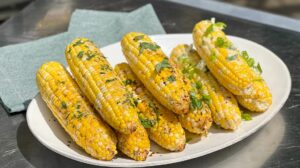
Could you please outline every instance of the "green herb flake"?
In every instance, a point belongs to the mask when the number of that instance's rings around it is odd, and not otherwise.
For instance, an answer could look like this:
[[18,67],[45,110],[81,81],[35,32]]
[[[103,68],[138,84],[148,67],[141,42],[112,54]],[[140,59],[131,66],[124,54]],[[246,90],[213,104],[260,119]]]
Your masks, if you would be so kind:
[[63,100],[61,103],[61,108],[63,109],[67,109],[67,105]]
[[258,70],[260,74],[263,72],[261,67],[259,63],[257,63],[256,69]]
[[211,100],[211,99],[210,95],[203,94],[202,96],[202,100],[208,102]]
[[155,51],[161,47],[157,45],[157,44],[145,42],[141,42],[139,48],[140,48],[139,53],[139,55],[143,53],[144,50],[148,49],[152,51]]
[[232,61],[236,59],[238,55],[236,54],[234,55],[229,56],[226,58],[228,61]]
[[127,79],[123,81],[123,83],[125,86],[130,85],[134,83],[134,81],[130,79]]
[[85,114],[83,112],[79,111],[78,110],[78,114],[76,116],[77,119],[79,119]]
[[141,124],[142,124],[144,128],[152,128],[156,123],[156,121],[155,120],[151,120],[140,118],[139,117]]
[[74,47],[85,43],[80,40],[79,40],[73,44],[73,48]]
[[89,54],[86,59],[87,60],[89,60],[96,56],[96,54]]
[[76,107],[76,109],[80,109],[80,105],[79,103]]
[[215,61],[217,58],[217,54],[216,56],[215,52],[213,52],[210,57],[211,61]]
[[224,39],[220,37],[217,37],[216,41],[215,42],[216,47],[223,47],[225,43]]
[[112,70],[112,68],[108,65],[101,65],[101,70],[105,70],[104,71],[108,70]]
[[176,80],[175,76],[171,75],[166,79],[171,83],[174,82]]
[[144,35],[139,35],[137,36],[136,36],[132,39],[137,42],[138,41],[144,38]]
[[170,66],[168,59],[166,58],[164,59],[159,63],[155,66],[155,69],[158,74],[163,68],[171,68],[171,64]]
[[111,78],[113,79],[108,79],[104,82],[106,83],[109,83],[113,81],[117,80],[117,78]]
[[202,83],[200,81],[196,81],[195,84],[196,89],[201,89],[202,87]]
[[211,24],[206,30],[204,34],[204,36],[208,36],[209,34],[213,32],[213,28],[214,24]]
[[201,99],[198,99],[195,94],[196,93],[191,92],[190,94],[191,106],[193,109],[201,109],[202,107],[202,103]]
[[83,57],[84,53],[84,51],[80,51],[77,55],[77,57],[81,59]]
[[241,116],[243,120],[248,121],[252,120],[252,118],[250,114],[246,113],[242,113],[242,116]]
[[222,22],[218,22],[213,25],[221,29],[224,29],[228,26],[224,23]]

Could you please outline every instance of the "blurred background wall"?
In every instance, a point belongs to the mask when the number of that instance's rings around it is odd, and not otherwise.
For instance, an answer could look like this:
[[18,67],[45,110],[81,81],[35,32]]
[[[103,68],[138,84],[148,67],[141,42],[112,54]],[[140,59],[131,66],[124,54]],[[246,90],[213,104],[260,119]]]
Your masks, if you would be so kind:
[[[300,0],[213,0],[215,1],[219,1],[247,7],[256,9],[266,11],[273,13],[284,15],[286,16],[295,18],[300,19]],[[33,1],[39,1],[37,0],[0,0],[0,25],[6,20],[10,17],[16,14],[25,7]],[[73,1],[71,0],[55,0],[58,1]]]

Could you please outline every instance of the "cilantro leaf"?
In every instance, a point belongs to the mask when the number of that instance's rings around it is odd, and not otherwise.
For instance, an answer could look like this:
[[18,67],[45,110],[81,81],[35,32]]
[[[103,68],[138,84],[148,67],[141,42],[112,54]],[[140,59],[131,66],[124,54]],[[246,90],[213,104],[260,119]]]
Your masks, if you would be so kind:
[[161,47],[157,45],[157,44],[145,42],[141,42],[139,48],[140,46],[139,55],[143,53],[144,50],[148,49],[152,51],[155,51]]
[[134,41],[138,41],[144,38],[144,35],[137,35],[139,36],[135,36],[133,39]]
[[224,39],[220,37],[217,37],[216,41],[215,42],[216,47],[223,47],[225,43]]
[[259,63],[257,63],[256,69],[258,70],[260,74],[263,72],[261,67]]
[[117,80],[117,78],[111,78],[113,79],[108,79],[104,82],[107,83]]
[[228,26],[224,23],[222,22],[218,22],[213,25],[222,29],[224,29]]
[[67,105],[63,100],[61,103],[61,108],[63,109],[67,109]]
[[140,121],[144,128],[149,128],[153,127],[156,123],[156,122],[157,121],[153,120],[144,119],[140,117],[140,119],[139,117]]
[[206,30],[204,34],[204,36],[206,36],[210,34],[212,31],[213,33],[213,28],[214,24],[211,24]]
[[83,57],[84,51],[80,51],[77,55],[77,57],[81,59]]
[[196,93],[191,92],[190,94],[191,106],[193,109],[201,109],[202,107],[202,103],[201,99],[198,99],[195,94]]
[[177,79],[172,75],[170,75],[167,79],[170,83],[175,81]]
[[248,121],[252,120],[252,118],[250,114],[246,113],[242,113],[242,116],[241,116],[243,120]]
[[123,83],[125,86],[130,85],[134,83],[134,81],[130,79],[127,79],[123,81]]
[[232,61],[236,59],[237,58],[237,54],[229,56],[226,58],[226,59],[230,61]]
[[171,64],[170,66],[169,62],[167,58],[164,58],[161,62],[155,65],[155,68],[156,72],[160,72],[163,68],[171,68]]

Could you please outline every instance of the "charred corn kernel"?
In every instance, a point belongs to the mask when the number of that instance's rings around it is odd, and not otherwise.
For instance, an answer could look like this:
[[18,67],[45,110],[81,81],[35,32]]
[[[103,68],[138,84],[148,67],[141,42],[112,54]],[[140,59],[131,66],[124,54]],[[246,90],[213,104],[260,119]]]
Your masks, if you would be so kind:
[[73,40],[73,42],[67,46],[66,51],[66,56],[68,64],[80,88],[85,94],[106,122],[118,131],[122,133],[127,134],[134,132],[139,122],[137,114],[137,109],[132,103],[132,99],[131,95],[127,92],[125,87],[117,76],[115,72],[113,71],[111,66],[98,48],[89,40],[85,38],[80,38]]
[[146,160],[147,157],[150,150],[150,141],[148,137],[148,135],[146,131],[142,125],[138,125],[138,126],[135,132],[128,134],[117,133],[118,139],[118,149],[126,155],[131,158],[135,160],[140,161]]
[[185,85],[183,79],[182,75],[173,67],[169,64],[169,60],[157,44],[156,44],[146,35],[142,33],[132,32],[124,36],[121,42],[122,50],[129,64],[133,71],[143,83],[145,86],[154,96],[161,104],[165,106],[170,110],[178,114],[182,114],[189,111],[189,106],[190,102],[188,92],[184,86]]
[[224,24],[220,22],[214,24],[214,21],[205,20],[196,24],[194,28],[193,33],[194,44],[197,50],[199,55],[203,58],[207,66],[210,71],[223,86],[236,95],[249,95],[253,94],[246,88],[250,87],[252,82],[254,78],[252,71],[245,60],[241,57],[240,53],[232,44],[226,36],[222,30]]
[[110,160],[114,157],[117,152],[116,148],[117,140],[113,131],[105,122],[100,119],[91,106],[86,98],[82,96],[82,93],[77,85],[70,75],[59,62],[49,62],[42,65],[38,71],[36,77],[37,85],[40,91],[42,98],[50,109],[55,117],[59,122],[60,124],[76,143],[78,145],[83,148],[86,152],[97,159]]
[[225,129],[233,130],[237,129],[241,122],[241,113],[238,106],[237,102],[234,96],[217,82],[207,69],[205,64],[203,60],[202,61],[197,52],[190,45],[182,44],[177,46],[172,50],[170,59],[172,63],[176,64],[176,65],[182,72],[185,76],[193,80],[200,90],[202,94],[205,98],[209,96],[210,100],[209,99],[208,104],[212,113],[213,121],[218,125]]
[[137,106],[139,110],[139,117],[142,124],[146,129],[148,133],[151,140],[152,140],[162,147],[171,151],[182,151],[185,146],[185,133],[175,114],[170,111],[161,105],[145,87],[142,83],[136,76],[131,69],[127,63],[122,63],[116,65],[114,69],[115,71],[126,86],[128,90],[133,91],[136,96],[138,100],[137,102]]
[[263,112],[265,111],[271,106],[272,102],[272,96],[268,87],[263,79],[261,79],[253,82],[253,90],[258,93],[253,94],[257,96],[250,97],[252,96],[237,96],[237,99],[240,104],[251,111],[258,112]]

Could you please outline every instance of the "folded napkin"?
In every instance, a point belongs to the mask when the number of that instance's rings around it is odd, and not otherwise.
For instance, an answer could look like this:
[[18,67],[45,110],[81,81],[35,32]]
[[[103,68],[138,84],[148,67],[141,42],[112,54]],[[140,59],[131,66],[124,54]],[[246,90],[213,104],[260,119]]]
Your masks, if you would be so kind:
[[46,61],[58,61],[66,65],[64,51],[67,44],[77,37],[86,37],[95,42],[98,47],[103,46],[119,41],[125,33],[132,31],[138,31],[150,34],[161,34],[165,32],[158,19],[151,5],[146,5],[130,13],[81,10],[76,10],[72,15],[68,31],[63,33],[34,41],[25,43],[7,46],[0,48],[0,101],[7,111],[10,113],[22,111],[26,109],[30,101],[38,92],[35,81],[35,75],[38,68]]

